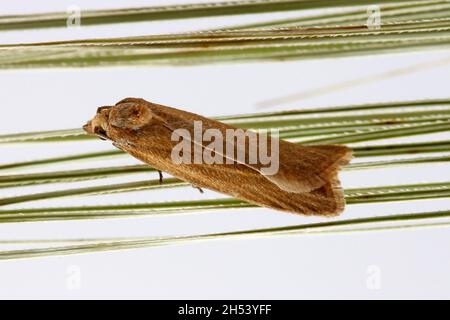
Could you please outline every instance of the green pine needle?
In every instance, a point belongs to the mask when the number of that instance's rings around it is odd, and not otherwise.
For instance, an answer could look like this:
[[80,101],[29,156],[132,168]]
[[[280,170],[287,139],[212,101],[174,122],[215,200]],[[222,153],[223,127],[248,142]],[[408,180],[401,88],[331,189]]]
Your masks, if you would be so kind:
[[[69,243],[74,242],[79,244],[74,245],[4,251],[0,251],[0,260],[7,260],[55,256],[75,254],[79,254],[155,247],[153,246],[184,244],[201,241],[243,239],[279,236],[320,235],[354,232],[385,231],[414,228],[435,227],[447,227],[450,223],[442,220],[450,218],[450,211],[442,211],[440,212],[433,212],[384,216],[344,220],[270,228],[218,233],[183,236],[117,239],[88,239],[74,240],[70,239],[56,240],[22,240],[21,243]],[[15,243],[14,241],[6,240],[4,244]]]

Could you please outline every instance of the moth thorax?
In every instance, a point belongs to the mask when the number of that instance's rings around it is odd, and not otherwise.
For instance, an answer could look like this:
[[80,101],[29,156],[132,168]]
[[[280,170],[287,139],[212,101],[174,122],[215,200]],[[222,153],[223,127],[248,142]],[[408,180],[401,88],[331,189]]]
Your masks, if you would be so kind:
[[115,106],[111,112],[110,117],[110,122],[113,126],[123,128],[131,129],[136,130],[146,125],[152,120],[152,116],[151,112],[147,106],[130,103],[126,103]]

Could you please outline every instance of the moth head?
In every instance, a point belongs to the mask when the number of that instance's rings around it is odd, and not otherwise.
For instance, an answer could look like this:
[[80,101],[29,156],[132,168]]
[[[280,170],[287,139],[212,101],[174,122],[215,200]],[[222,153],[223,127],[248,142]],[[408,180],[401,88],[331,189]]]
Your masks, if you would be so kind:
[[82,126],[85,132],[91,135],[96,135],[100,138],[104,140],[108,139],[109,119],[110,112],[112,107],[106,106],[102,107],[99,107],[95,116],[92,120],[88,121],[86,125]]
[[121,101],[114,106],[107,106],[98,108],[95,117],[86,124],[83,128],[88,134],[95,135],[104,140],[108,139],[113,140],[117,139],[118,135],[126,133],[126,131],[137,131],[144,126],[150,123],[153,117],[147,102],[145,100],[132,98],[128,98]]

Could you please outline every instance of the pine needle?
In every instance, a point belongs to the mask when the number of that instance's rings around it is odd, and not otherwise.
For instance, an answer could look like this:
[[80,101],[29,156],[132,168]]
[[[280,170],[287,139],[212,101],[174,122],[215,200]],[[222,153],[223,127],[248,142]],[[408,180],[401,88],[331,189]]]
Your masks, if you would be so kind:
[[[432,212],[383,216],[307,224],[270,228],[218,233],[183,236],[153,237],[149,238],[107,239],[82,239],[79,244],[74,245],[16,250],[0,251],[0,260],[8,260],[78,254],[145,248],[164,245],[188,244],[193,242],[219,240],[248,239],[279,236],[320,235],[354,232],[387,231],[412,228],[437,227],[447,227],[450,223],[442,220],[450,217],[450,211],[441,211],[439,212]],[[73,242],[71,239],[53,241],[52,243]],[[42,243],[44,240],[37,240],[36,243]],[[33,243],[32,239],[24,242]],[[395,223],[392,225],[385,225],[388,223]],[[53,240],[47,240],[48,244]],[[10,244],[13,241],[5,241]]]

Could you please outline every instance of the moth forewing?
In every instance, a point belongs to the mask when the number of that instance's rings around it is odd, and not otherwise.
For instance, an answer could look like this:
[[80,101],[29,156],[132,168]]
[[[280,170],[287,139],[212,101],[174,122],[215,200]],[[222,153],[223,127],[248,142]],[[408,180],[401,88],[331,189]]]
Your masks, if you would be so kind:
[[[184,111],[148,102],[142,99],[127,98],[107,110],[109,115],[97,115],[85,129],[88,133],[95,133],[94,124],[106,129],[106,136],[123,150],[158,170],[167,172],[198,187],[211,189],[262,206],[285,211],[310,215],[335,215],[342,211],[345,203],[337,176],[339,168],[351,160],[351,149],[341,146],[303,146],[280,140],[274,136],[242,129],[238,129],[224,123]],[[267,152],[262,154],[256,152],[265,140]],[[273,154],[278,161],[271,172],[265,171],[271,169],[270,160],[274,161]],[[231,137],[232,132],[241,134]]]

